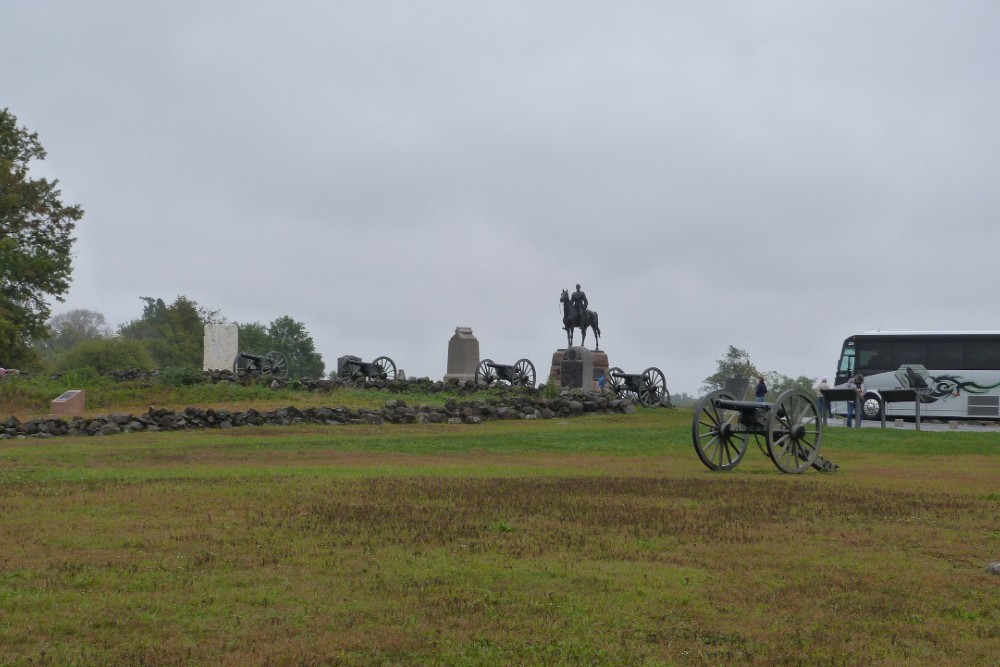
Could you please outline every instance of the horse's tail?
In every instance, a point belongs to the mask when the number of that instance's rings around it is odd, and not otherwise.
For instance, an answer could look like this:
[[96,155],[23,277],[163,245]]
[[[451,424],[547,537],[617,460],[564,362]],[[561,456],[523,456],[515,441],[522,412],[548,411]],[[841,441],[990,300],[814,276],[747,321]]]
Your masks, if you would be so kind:
[[598,325],[598,316],[597,312],[591,311],[592,317],[591,327],[597,336],[601,336],[601,332]]

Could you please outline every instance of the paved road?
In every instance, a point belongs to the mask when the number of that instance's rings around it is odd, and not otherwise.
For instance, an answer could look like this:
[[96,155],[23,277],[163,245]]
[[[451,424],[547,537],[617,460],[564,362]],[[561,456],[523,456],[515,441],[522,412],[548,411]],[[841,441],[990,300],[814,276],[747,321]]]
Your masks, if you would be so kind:
[[[920,430],[925,431],[947,431],[970,432],[993,432],[1000,431],[1000,422],[986,425],[980,422],[957,420],[954,425],[947,422],[921,420]],[[904,420],[901,426],[897,426],[894,419],[886,419],[886,429],[915,430],[915,423],[911,420]],[[835,427],[846,428],[846,420],[842,418],[835,418],[827,420],[826,427]],[[862,428],[881,428],[881,421],[872,421],[862,420]]]

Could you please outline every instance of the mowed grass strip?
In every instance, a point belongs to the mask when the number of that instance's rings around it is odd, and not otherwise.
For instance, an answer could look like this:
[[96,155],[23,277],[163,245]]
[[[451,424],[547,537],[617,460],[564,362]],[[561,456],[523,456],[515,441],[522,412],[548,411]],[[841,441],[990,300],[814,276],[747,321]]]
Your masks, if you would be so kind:
[[641,410],[637,415],[477,425],[298,427],[4,442],[0,454],[0,665],[640,664],[996,664],[1000,651],[1000,578],[984,572],[987,564],[1000,559],[999,437],[995,434],[828,429],[823,453],[843,467],[835,474],[782,475],[753,445],[738,470],[718,475],[705,470],[691,449],[689,411]]

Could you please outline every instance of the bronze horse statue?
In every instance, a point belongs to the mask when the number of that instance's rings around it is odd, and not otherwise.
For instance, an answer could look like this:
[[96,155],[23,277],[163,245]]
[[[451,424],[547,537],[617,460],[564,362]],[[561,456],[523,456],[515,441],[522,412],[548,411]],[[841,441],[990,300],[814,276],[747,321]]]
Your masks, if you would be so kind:
[[599,338],[601,334],[598,324],[598,314],[588,309],[584,310],[581,317],[572,304],[567,289],[563,289],[561,294],[560,301],[563,305],[563,327],[567,333],[568,347],[573,347],[573,330],[578,327],[581,331],[581,346],[585,345],[586,334],[588,327],[593,329],[595,340],[595,351],[599,351]]

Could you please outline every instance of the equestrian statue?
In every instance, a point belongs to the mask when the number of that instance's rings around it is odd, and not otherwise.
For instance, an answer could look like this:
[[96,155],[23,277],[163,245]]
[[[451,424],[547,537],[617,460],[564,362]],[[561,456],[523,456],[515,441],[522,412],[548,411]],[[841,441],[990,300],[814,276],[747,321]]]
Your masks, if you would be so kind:
[[593,329],[595,340],[595,351],[599,351],[599,339],[601,334],[598,324],[598,313],[587,309],[589,304],[585,294],[577,283],[575,292],[570,296],[567,289],[562,290],[560,301],[563,305],[563,327],[567,333],[568,347],[573,347],[573,330],[578,327],[581,331],[581,346],[585,345],[586,334],[588,327]]

